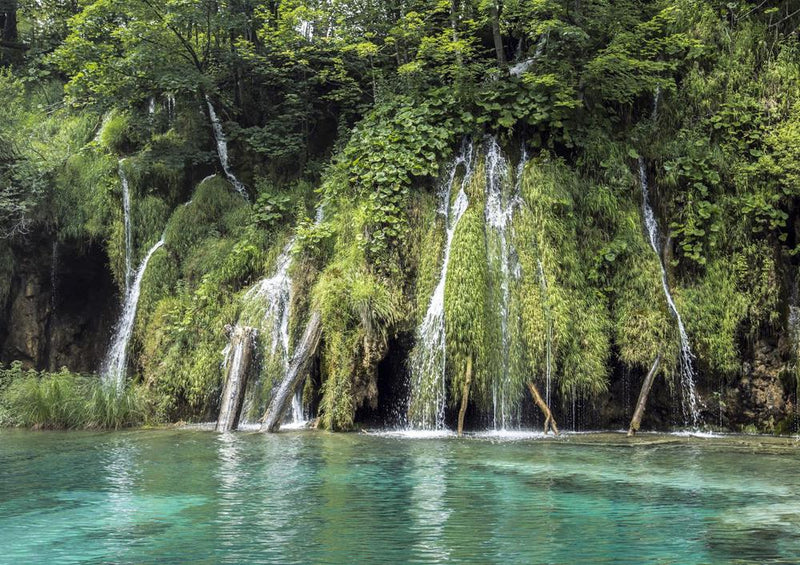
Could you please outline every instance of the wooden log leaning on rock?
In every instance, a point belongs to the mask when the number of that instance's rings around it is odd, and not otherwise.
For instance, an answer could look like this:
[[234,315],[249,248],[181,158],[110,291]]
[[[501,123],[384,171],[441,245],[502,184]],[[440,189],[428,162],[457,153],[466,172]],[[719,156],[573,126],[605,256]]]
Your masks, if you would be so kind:
[[308,367],[316,352],[320,341],[322,328],[320,311],[314,311],[310,316],[304,333],[289,364],[286,374],[274,394],[262,419],[261,431],[273,433],[278,431],[284,416],[291,403],[295,390],[305,377]]
[[226,377],[220,404],[220,410],[215,430],[222,432],[228,432],[237,428],[241,414],[248,378],[254,353],[256,332],[255,328],[236,326],[230,330],[230,359],[226,371]]
[[528,382],[528,386],[534,400],[537,405],[542,411],[545,416],[544,428],[543,428],[545,435],[550,428],[556,436],[560,434],[555,421],[549,408],[542,398],[535,384],[532,382]]
[[639,429],[647,402],[648,396],[652,386],[660,361],[660,354],[656,356],[654,362],[643,383],[634,413],[632,418],[627,436],[632,438]]

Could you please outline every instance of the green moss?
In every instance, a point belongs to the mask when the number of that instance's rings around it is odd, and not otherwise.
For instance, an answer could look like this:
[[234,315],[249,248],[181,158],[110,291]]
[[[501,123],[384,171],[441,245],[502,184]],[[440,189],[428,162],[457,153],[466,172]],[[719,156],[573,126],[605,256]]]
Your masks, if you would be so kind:
[[740,356],[738,344],[739,326],[746,316],[748,304],[748,297],[737,289],[735,273],[728,261],[715,261],[709,265],[706,275],[690,286],[681,288],[675,297],[676,303],[680,309],[694,349],[701,364],[716,373],[731,376],[740,370]]
[[446,281],[444,305],[447,356],[450,381],[450,400],[454,403],[460,401],[466,374],[468,359],[472,362],[473,369],[471,389],[474,400],[485,407],[491,399],[489,356],[490,348],[498,344],[489,342],[489,278],[484,221],[485,171],[482,160],[477,163],[471,180],[465,188],[470,200],[469,204],[454,232]]
[[99,142],[107,149],[113,153],[119,154],[123,154],[127,145],[129,144],[130,128],[130,118],[128,114],[120,111],[113,110],[106,115],[104,119],[98,135]]
[[534,380],[543,382],[550,366],[551,379],[565,395],[575,392],[592,395],[605,390],[607,383],[611,325],[607,300],[602,290],[591,282],[597,279],[593,258],[604,241],[602,232],[581,213],[585,207],[599,216],[612,207],[602,191],[590,199],[584,198],[586,188],[578,178],[561,164],[543,159],[534,159],[526,166],[522,180],[522,194],[526,202],[515,221],[516,241],[523,277],[521,284],[522,340],[526,349],[528,369]]
[[403,317],[402,293],[391,280],[377,275],[369,269],[364,248],[360,243],[366,216],[366,207],[354,208],[339,208],[333,228],[336,238],[333,257],[320,275],[312,291],[312,307],[319,310],[322,316],[323,332],[321,422],[326,429],[348,429],[352,426],[356,408],[365,401],[375,402],[375,373],[377,362],[383,357],[389,333]]

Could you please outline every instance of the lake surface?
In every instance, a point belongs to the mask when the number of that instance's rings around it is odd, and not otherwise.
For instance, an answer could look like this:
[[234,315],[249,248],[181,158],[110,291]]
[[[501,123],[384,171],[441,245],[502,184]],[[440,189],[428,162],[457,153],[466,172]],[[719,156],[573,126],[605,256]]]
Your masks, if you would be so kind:
[[796,439],[741,438],[704,439],[646,435],[632,443],[620,435],[571,435],[558,440],[446,437],[419,439],[381,435],[306,432],[218,434],[195,430],[160,430],[105,433],[0,431],[0,563],[238,563],[437,563],[441,562],[508,563],[798,563],[800,559],[800,445]]

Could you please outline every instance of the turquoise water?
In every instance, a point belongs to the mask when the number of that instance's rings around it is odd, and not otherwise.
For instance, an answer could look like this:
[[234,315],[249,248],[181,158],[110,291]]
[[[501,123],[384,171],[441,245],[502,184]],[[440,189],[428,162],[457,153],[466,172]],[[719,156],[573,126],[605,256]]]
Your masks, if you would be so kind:
[[792,440],[757,445],[739,438],[715,440],[647,436],[633,445],[620,436],[572,436],[556,441],[435,438],[418,439],[350,434],[287,432],[272,436],[252,433],[225,435],[193,430],[106,433],[61,433],[0,431],[0,563],[349,563],[353,562],[598,563],[800,563],[800,447]]

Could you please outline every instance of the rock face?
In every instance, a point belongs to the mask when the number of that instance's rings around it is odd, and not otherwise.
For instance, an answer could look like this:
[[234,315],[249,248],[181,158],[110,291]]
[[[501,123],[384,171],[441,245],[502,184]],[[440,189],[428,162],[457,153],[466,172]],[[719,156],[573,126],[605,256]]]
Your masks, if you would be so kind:
[[50,241],[24,242],[13,250],[17,267],[9,282],[9,293],[5,304],[0,305],[0,362],[22,361],[25,366],[42,370],[56,370],[63,366],[78,372],[96,371],[108,341],[113,317],[116,290],[110,275],[105,254],[100,246],[77,247],[66,244],[60,245],[58,254],[53,254]]
[[774,344],[762,339],[755,346],[752,364],[744,363],[743,374],[734,388],[728,390],[724,401],[723,414],[727,414],[727,427],[737,430],[755,429],[760,432],[774,432],[780,423],[790,417],[794,409],[791,399],[791,391],[785,390],[780,375],[787,371],[788,363],[782,358],[779,348]]

